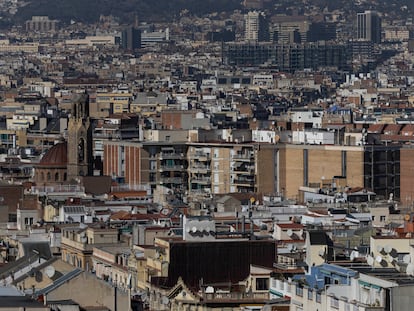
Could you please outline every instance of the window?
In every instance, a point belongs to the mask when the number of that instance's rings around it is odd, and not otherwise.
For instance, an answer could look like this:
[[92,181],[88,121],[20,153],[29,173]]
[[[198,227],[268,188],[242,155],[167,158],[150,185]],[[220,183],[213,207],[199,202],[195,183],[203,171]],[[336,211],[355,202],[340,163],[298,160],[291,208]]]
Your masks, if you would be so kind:
[[309,288],[308,291],[308,300],[313,300],[313,290]]
[[381,222],[385,222],[386,218],[386,216],[382,215],[384,216],[380,216],[380,220]]
[[269,288],[269,279],[265,278],[257,278],[256,281],[256,290],[268,290]]
[[321,303],[321,293],[318,293],[317,291],[316,295],[316,299],[315,299],[317,303]]
[[296,295],[302,297],[303,297],[303,289],[298,283],[296,286]]
[[338,309],[339,307],[339,300],[335,297],[331,297],[331,307],[334,308]]

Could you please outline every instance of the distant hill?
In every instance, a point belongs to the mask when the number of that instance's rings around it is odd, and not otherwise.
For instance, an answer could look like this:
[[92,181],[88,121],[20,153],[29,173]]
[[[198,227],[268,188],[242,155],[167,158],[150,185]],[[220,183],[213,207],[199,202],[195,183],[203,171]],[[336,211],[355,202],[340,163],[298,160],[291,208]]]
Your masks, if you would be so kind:
[[[30,19],[32,15],[45,15],[63,22],[68,22],[73,19],[80,22],[88,23],[97,21],[101,15],[112,15],[119,18],[119,20],[125,23],[129,23],[133,22],[136,15],[142,21],[171,21],[180,14],[181,11],[186,10],[193,14],[200,15],[216,12],[228,12],[237,9],[243,9],[242,4],[243,0],[28,0],[26,5],[19,8],[17,13],[13,16],[8,16],[0,21],[0,29],[2,24],[11,23],[22,23],[26,20]],[[398,17],[399,8],[405,5],[411,10],[403,15],[409,16],[414,10],[414,0],[386,0],[366,1],[357,6],[354,1],[344,0],[310,0],[309,2],[322,9],[327,7],[329,10],[342,9],[346,11],[361,11],[365,9],[375,9],[381,12],[386,12],[395,11]],[[302,4],[302,0],[265,0],[266,8],[271,11],[276,3],[282,4],[282,10],[277,13],[283,13],[283,7],[286,6],[301,8]]]
[[14,18],[15,22],[22,22],[30,18],[34,15],[47,15],[52,18],[58,19],[64,22],[68,22],[72,19],[83,22],[94,22],[98,20],[101,15],[112,15],[118,17],[124,21],[133,21],[136,14],[140,20],[149,20],[153,21],[160,20],[171,20],[184,9],[186,9],[195,14],[202,15],[208,13],[226,11],[231,11],[241,8],[241,0],[135,0],[32,0],[29,4],[19,9]]

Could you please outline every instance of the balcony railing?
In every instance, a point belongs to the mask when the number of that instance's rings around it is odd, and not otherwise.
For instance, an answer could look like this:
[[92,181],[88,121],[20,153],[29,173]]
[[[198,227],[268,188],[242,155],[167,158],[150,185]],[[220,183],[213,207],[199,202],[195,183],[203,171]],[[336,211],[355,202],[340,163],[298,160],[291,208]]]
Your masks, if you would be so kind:
[[184,166],[182,165],[161,165],[159,169],[161,171],[180,171],[184,169]]
[[182,153],[168,153],[162,152],[159,154],[159,158],[160,160],[165,159],[184,159],[185,157],[186,156]]
[[191,179],[191,183],[198,184],[211,184],[211,178],[205,177],[194,177]]
[[254,154],[252,153],[244,153],[242,154],[234,154],[232,157],[233,160],[244,161],[250,161],[254,159]]
[[214,293],[204,293],[202,298],[208,301],[217,300],[234,300],[253,299],[262,299],[266,300],[269,299],[269,293],[267,292],[260,293],[238,292],[218,292]]
[[160,182],[162,184],[170,184],[168,183],[175,184],[179,184],[183,183],[183,178],[179,177],[161,177]]

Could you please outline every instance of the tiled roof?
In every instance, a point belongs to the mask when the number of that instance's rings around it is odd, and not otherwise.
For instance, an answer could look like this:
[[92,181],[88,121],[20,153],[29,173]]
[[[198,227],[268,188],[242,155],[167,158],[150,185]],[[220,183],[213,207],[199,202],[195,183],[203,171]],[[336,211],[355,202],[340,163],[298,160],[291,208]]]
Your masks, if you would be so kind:
[[40,161],[39,164],[45,166],[66,166],[67,164],[67,144],[66,142],[62,142],[55,145],[47,151]]

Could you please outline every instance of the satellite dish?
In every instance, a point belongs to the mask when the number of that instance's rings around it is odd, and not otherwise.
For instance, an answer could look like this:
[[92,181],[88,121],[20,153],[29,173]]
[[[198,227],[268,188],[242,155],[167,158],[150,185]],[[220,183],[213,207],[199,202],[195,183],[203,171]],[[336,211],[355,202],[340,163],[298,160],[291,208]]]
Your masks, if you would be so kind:
[[290,237],[292,237],[293,233],[294,232],[290,229],[287,230],[287,235]]
[[214,287],[210,286],[208,286],[205,291],[205,293],[214,293],[215,289],[214,291]]
[[414,276],[414,264],[411,264],[411,263],[407,265],[406,272],[407,275]]
[[168,297],[164,296],[162,296],[161,300],[162,304],[167,305],[168,305],[169,301]]
[[52,278],[54,276],[55,272],[55,268],[53,266],[49,266],[47,267],[46,267],[45,271],[44,271],[46,275],[50,278]]
[[384,246],[384,250],[387,254],[391,253],[392,249],[392,246],[388,245],[386,245]]
[[404,254],[403,261],[404,263],[409,264],[411,263],[411,258],[410,254],[406,254],[405,256]]
[[383,247],[380,245],[377,246],[377,250],[379,253],[383,252]]
[[359,252],[354,250],[354,251],[351,252],[350,256],[350,260],[352,261],[359,256]]
[[368,256],[367,261],[368,265],[373,266],[374,262],[374,258],[372,256]]
[[377,256],[375,260],[379,263],[381,263],[383,259],[382,256]]
[[392,249],[389,253],[389,255],[390,255],[394,258],[398,257],[398,255],[397,251],[393,248]]
[[42,282],[43,279],[43,275],[41,271],[37,271],[35,274],[35,281],[38,283]]
[[390,254],[389,253],[386,257],[387,262],[391,263],[391,264],[395,265],[395,261],[394,257]]
[[198,229],[194,226],[193,225],[192,229],[191,229],[194,234],[197,230]]

